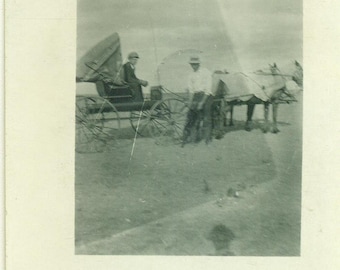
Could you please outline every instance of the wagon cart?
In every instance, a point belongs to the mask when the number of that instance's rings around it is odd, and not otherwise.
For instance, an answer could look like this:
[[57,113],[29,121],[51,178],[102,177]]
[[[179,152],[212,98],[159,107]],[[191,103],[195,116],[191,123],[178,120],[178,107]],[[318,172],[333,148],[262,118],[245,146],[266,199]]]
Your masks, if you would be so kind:
[[[136,96],[128,85],[120,84],[117,79],[120,75],[120,71],[122,64],[122,58],[118,33],[115,33],[99,43],[84,55],[77,63],[77,85],[76,108],[76,151],[81,152],[95,152],[102,151],[107,143],[114,141],[120,136],[119,131],[122,120],[129,120],[131,126],[134,130],[136,135],[143,136],[151,136],[155,138],[159,141],[165,139],[173,141],[179,141],[182,135],[183,130],[188,109],[184,96],[172,95],[166,92],[162,86],[155,86],[151,87],[149,97],[144,97],[142,93]],[[83,89],[86,88],[91,88],[90,94],[86,93],[79,93],[78,89]]]

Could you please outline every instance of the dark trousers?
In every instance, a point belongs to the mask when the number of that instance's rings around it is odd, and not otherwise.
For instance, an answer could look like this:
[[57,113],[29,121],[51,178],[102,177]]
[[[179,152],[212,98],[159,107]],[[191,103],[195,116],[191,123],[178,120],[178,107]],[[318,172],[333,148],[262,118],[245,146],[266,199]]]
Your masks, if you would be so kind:
[[143,101],[144,99],[141,85],[136,83],[129,83],[130,88],[132,92],[132,94],[133,98],[132,96],[133,101]]
[[[212,134],[212,114],[213,96],[209,95],[210,96],[206,96],[203,92],[199,92],[194,94],[192,101],[190,105],[188,114],[187,115],[187,120],[184,128],[183,137],[183,145],[188,142],[192,141],[197,142],[204,138],[207,144],[211,140]],[[206,97],[204,104],[201,103],[205,96]]]

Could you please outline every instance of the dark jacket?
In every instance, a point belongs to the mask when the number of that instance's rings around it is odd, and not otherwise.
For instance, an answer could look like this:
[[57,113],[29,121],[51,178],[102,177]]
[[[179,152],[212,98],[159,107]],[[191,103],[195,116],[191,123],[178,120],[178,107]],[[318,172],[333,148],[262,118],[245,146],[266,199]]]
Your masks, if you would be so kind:
[[135,73],[135,69],[132,68],[130,63],[128,62],[123,65],[124,76],[123,74],[123,77],[124,81],[129,84],[131,91],[132,89],[133,100],[136,101],[143,101],[143,96],[141,84],[140,80],[136,77]]
[[128,83],[129,84],[135,84],[140,85],[140,80],[136,77],[135,73],[135,69],[133,69],[129,61],[123,65],[124,73],[124,81]]

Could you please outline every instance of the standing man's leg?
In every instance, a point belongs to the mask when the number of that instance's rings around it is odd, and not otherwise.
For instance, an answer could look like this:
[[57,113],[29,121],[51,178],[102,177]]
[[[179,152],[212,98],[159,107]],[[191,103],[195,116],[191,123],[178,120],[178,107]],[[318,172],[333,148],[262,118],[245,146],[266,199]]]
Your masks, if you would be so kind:
[[206,100],[203,109],[203,122],[204,138],[206,143],[209,143],[212,139],[212,114],[213,96],[211,95],[209,95]]
[[188,141],[188,139],[191,135],[191,133],[193,126],[193,125],[195,121],[195,112],[191,109],[190,108],[187,114],[187,117],[183,132],[182,144],[182,148]]
[[189,110],[187,114],[187,117],[183,132],[182,144],[182,148],[191,138],[192,140],[192,134],[195,127],[195,125],[197,117],[197,107],[199,98],[197,94],[195,93],[191,99],[191,101],[189,105]]

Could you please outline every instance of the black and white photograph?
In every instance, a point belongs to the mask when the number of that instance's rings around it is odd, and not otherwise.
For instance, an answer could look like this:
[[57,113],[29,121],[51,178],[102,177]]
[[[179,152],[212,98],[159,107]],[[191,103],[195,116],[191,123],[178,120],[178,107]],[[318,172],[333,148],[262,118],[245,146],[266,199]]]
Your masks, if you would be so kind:
[[300,256],[301,233],[302,116],[303,102],[303,29],[302,0],[275,1],[261,0],[166,1],[154,0],[135,1],[77,0],[77,34],[75,144],[75,255],[148,255],[197,256]]
[[83,270],[104,269],[190,269],[281,270],[340,269],[339,210],[339,122],[340,79],[338,65],[340,61],[338,17],[340,6],[337,0],[208,0],[138,0],[57,0],[6,0],[3,6],[4,22],[3,132],[4,180],[4,263],[2,268],[12,270],[79,269]]

